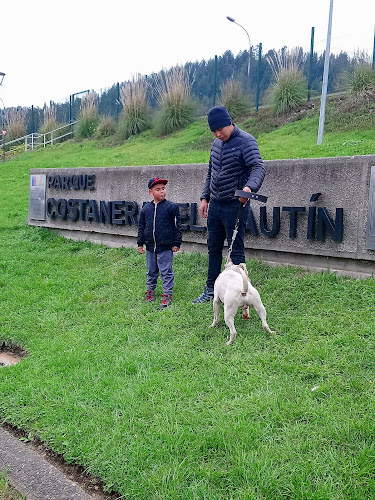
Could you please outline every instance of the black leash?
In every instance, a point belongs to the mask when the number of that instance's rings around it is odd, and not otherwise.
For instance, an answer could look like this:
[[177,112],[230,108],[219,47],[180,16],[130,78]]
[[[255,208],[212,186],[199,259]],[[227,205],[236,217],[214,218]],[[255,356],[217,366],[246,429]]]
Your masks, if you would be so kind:
[[[241,190],[236,190],[234,195],[237,197],[242,198],[252,199],[266,203],[269,197],[256,193],[254,193]],[[243,207],[241,202],[237,215],[235,226],[232,235],[231,244],[228,250],[227,259],[227,263],[229,262],[233,247],[233,245],[238,233],[238,228]]]

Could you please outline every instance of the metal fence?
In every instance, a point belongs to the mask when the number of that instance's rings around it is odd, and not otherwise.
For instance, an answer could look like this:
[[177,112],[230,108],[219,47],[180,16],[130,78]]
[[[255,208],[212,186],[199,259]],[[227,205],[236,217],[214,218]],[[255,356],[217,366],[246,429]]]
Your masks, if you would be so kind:
[[73,126],[77,121],[73,122],[43,134],[37,133],[32,133],[22,137],[5,142],[5,136],[0,147],[2,160],[3,162],[21,153],[40,149],[60,143],[72,137],[73,137]]

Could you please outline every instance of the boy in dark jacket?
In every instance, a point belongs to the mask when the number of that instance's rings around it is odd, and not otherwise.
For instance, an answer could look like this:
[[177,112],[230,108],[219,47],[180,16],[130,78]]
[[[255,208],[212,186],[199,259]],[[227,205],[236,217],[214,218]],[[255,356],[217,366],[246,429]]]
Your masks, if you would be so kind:
[[147,303],[155,301],[155,290],[159,273],[161,277],[163,288],[160,307],[162,309],[170,305],[172,301],[173,288],[174,284],[174,274],[172,266],[173,257],[173,253],[178,252],[181,244],[182,236],[179,209],[178,205],[165,199],[167,180],[155,177],[148,181],[149,194],[153,197],[153,201],[145,204],[140,213],[138,228],[138,233],[137,242],[139,255],[144,253],[143,245],[146,245],[147,276],[145,297]]

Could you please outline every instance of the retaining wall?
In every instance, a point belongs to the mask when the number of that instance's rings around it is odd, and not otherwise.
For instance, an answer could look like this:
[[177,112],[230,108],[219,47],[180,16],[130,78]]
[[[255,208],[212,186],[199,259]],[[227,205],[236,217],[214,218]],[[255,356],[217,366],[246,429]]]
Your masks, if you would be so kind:
[[[375,155],[366,156],[265,161],[266,177],[260,192],[268,196],[267,204],[251,200],[252,214],[249,218],[245,245],[247,257],[260,259],[268,263],[296,265],[316,269],[327,269],[359,277],[375,275]],[[63,169],[34,169],[30,171],[30,183],[29,224],[51,228],[68,238],[91,241],[112,246],[136,246],[137,223],[139,211],[145,201],[149,201],[147,180],[156,175],[168,179],[167,198],[179,204],[184,226],[182,250],[206,252],[206,221],[199,216],[200,196],[207,170],[207,164],[186,164],[155,166]]]

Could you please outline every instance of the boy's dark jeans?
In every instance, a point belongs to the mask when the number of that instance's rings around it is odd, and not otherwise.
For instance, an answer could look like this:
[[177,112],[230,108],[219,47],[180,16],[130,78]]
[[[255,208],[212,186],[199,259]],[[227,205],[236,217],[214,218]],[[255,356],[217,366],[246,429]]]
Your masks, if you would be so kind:
[[[215,281],[221,271],[223,247],[225,239],[227,239],[228,249],[231,243],[232,237],[240,205],[239,201],[235,200],[231,202],[223,203],[212,200],[209,204],[207,223],[208,233],[208,250],[209,256],[208,275],[206,284],[208,288],[213,289]],[[244,240],[246,225],[250,209],[250,202],[247,202],[246,206],[242,207],[238,233],[234,242],[231,257],[232,262],[237,265],[245,262],[244,244]]]

